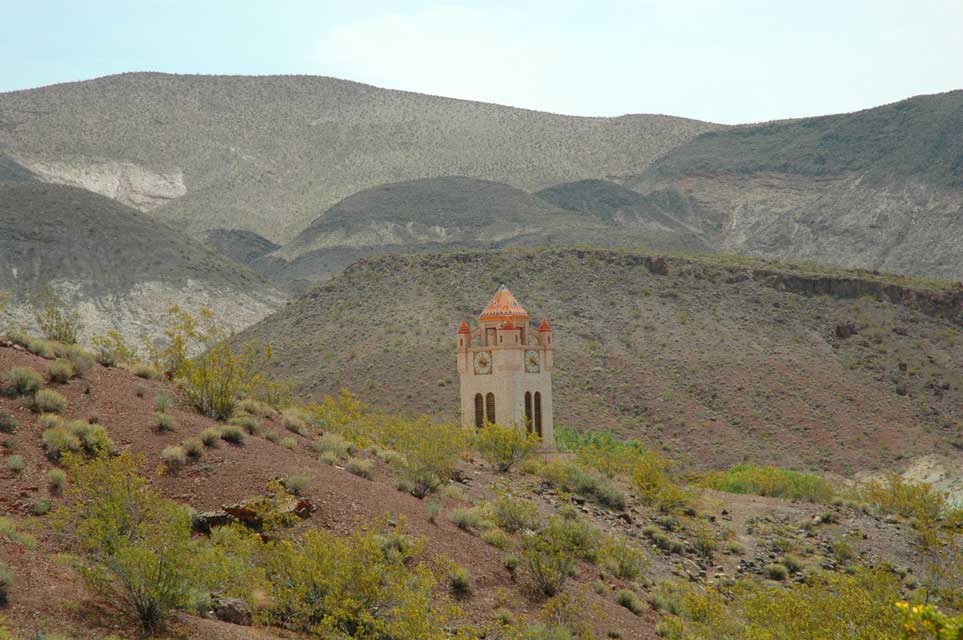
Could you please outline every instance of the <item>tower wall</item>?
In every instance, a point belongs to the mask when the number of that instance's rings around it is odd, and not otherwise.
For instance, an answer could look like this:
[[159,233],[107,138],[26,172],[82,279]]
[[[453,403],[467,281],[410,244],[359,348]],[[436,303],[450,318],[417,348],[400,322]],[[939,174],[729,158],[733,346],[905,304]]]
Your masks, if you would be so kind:
[[[518,328],[512,322],[482,321],[477,329],[471,331],[465,323],[459,331],[457,357],[460,386],[462,425],[468,429],[476,426],[476,395],[481,393],[484,419],[488,420],[486,399],[489,393],[495,395],[495,421],[503,425],[526,430],[526,392],[532,394],[532,430],[535,431],[535,393],[539,396],[541,404],[541,435],[544,446],[554,448],[553,396],[552,391],[553,350],[550,330],[543,332],[534,330],[527,326],[527,315],[526,325]],[[490,373],[476,373],[476,356],[481,353],[490,358]],[[537,352],[539,371],[535,372],[526,369],[526,362],[531,351]]]

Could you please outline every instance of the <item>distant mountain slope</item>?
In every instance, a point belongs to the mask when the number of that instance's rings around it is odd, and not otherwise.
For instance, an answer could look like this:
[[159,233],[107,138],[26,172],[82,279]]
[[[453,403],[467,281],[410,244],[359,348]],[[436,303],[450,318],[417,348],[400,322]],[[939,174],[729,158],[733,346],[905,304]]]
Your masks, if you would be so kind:
[[250,231],[231,229],[213,229],[208,232],[205,243],[209,246],[243,264],[250,264],[259,258],[280,248],[278,245],[255,233]]
[[575,215],[507,184],[458,176],[445,176],[381,185],[349,196],[326,211],[292,241],[273,254],[254,263],[255,269],[291,284],[322,281],[362,257],[375,254],[441,251],[457,248],[489,248],[509,246],[546,244],[606,234],[609,226],[600,217]]
[[158,333],[160,317],[175,303],[191,309],[210,307],[227,325],[238,329],[269,314],[284,303],[284,295],[256,274],[144,214],[105,197],[78,188],[31,181],[0,181],[0,290],[12,291],[16,296],[9,312],[16,321],[32,323],[30,308],[36,290],[48,283],[61,291],[70,303],[78,305],[88,336],[115,327],[131,338]]
[[[612,224],[622,227],[637,228],[647,232],[650,246],[662,249],[679,248],[690,248],[709,249],[710,245],[702,236],[701,231],[686,221],[692,214],[690,203],[675,191],[659,191],[643,195],[612,182],[603,180],[583,180],[554,186],[537,192],[535,196],[563,209],[599,216]],[[615,235],[624,231],[620,229]]]
[[699,211],[694,222],[724,250],[809,260],[957,280],[963,279],[963,90],[919,97],[859,112],[707,132],[669,152],[625,185],[645,194],[669,190],[678,192]]
[[350,194],[384,183],[444,175],[462,175],[504,182],[529,191],[576,179],[637,174],[664,152],[717,125],[660,115],[633,115],[616,118],[572,117],[384,89],[331,78],[307,76],[181,76],[138,72],[0,95],[0,149],[48,180],[81,186],[145,210],[197,233],[218,227],[253,230],[275,242],[290,240],[319,213]]
[[446,176],[383,185],[354,194],[330,208],[285,247],[252,263],[257,270],[296,289],[303,289],[307,283],[323,281],[363,256],[458,249],[559,245],[643,246],[669,250],[706,250],[711,248],[695,229],[674,216],[688,216],[684,203],[676,202],[672,193],[644,196],[608,181],[585,181],[561,184],[533,195],[506,184],[458,176]]
[[[902,456],[963,448],[963,343],[961,339],[963,289],[873,274],[718,256],[687,259],[613,250],[553,249],[466,252],[366,259],[243,333],[238,339],[273,344],[275,373],[293,382],[305,396],[334,392],[345,386],[392,408],[453,417],[458,391],[453,344],[459,321],[477,316],[499,284],[506,283],[534,318],[549,317],[556,331],[555,423],[582,429],[612,430],[646,440],[699,467],[727,465],[745,460],[844,471],[892,464]],[[850,323],[857,335],[838,337]]]

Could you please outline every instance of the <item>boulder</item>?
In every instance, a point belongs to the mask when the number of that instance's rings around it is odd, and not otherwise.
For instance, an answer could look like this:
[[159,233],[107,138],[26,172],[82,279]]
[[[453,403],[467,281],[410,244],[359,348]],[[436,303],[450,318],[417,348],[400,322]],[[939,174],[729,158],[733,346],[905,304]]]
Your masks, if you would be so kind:
[[229,623],[239,625],[248,626],[252,624],[252,617],[251,612],[246,603],[240,599],[220,596],[215,596],[212,600],[212,611],[215,617],[220,620]]

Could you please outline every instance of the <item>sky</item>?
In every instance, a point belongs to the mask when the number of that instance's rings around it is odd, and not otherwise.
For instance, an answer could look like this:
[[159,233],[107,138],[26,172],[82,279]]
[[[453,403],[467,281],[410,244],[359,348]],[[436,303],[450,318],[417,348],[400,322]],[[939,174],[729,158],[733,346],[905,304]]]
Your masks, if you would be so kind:
[[119,0],[0,0],[0,93],[135,70],[201,74],[308,74],[332,76],[385,87],[582,116],[613,116],[629,113],[662,113],[724,123],[739,123],[853,111],[920,94],[963,89],[963,0],[777,0],[573,1],[401,2],[350,0],[199,0],[185,1]]

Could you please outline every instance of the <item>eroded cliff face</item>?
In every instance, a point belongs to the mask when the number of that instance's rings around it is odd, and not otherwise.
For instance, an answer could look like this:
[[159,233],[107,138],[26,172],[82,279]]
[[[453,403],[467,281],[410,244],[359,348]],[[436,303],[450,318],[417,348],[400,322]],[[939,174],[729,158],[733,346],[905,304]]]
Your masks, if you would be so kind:
[[700,227],[718,251],[813,262],[950,280],[963,280],[963,262],[959,258],[963,249],[963,193],[910,179],[883,182],[868,180],[864,174],[852,173],[828,178],[771,173],[746,175],[692,174],[676,180],[646,184],[641,189],[670,189],[681,194],[687,204],[684,221]]
[[162,173],[134,163],[80,158],[58,161],[25,158],[19,157],[18,162],[31,171],[40,179],[48,182],[78,187],[100,194],[142,211],[148,211],[187,194],[183,171],[177,167]]

